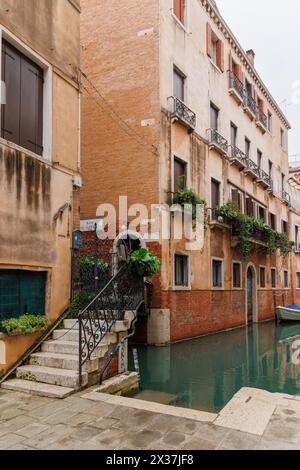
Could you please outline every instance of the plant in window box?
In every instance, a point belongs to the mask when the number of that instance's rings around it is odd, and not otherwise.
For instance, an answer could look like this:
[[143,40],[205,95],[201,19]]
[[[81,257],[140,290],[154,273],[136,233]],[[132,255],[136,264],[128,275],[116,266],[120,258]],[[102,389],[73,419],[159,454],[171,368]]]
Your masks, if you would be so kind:
[[49,321],[46,316],[42,315],[26,314],[16,318],[12,318],[4,320],[0,323],[0,330],[5,334],[9,336],[14,336],[18,335],[29,334],[45,330],[49,324]]
[[145,248],[140,248],[132,253],[129,257],[128,262],[128,268],[129,272],[136,276],[141,277],[150,277],[154,275],[159,272],[160,268],[160,261],[157,256],[151,253]]
[[105,286],[109,280],[109,264],[101,259],[97,260],[94,256],[84,256],[79,259],[80,273],[80,279],[82,288],[86,290],[90,290],[95,287],[95,284],[97,280],[97,290]]
[[181,189],[183,190],[178,190],[174,193],[172,201],[172,204],[176,205],[177,204],[181,206],[187,205],[191,205],[192,207],[192,220],[196,220],[197,214],[197,205],[201,205],[204,206],[205,214],[205,220],[207,216],[207,205],[204,199],[200,198],[197,194],[190,189]]

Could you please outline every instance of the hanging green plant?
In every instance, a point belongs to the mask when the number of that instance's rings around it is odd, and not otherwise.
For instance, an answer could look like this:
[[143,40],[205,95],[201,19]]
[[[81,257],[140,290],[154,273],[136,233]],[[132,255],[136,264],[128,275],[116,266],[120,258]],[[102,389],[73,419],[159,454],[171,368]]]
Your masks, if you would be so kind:
[[280,252],[282,257],[286,257],[289,252],[291,252],[292,249],[294,244],[293,242],[289,241],[288,236],[284,233],[277,233],[276,236],[276,240],[277,248],[279,248]]
[[206,201],[198,196],[195,192],[190,189],[184,189],[182,190],[177,190],[173,195],[172,199],[171,204],[176,205],[176,204],[181,206],[188,205],[192,205],[192,220],[195,221],[197,217],[197,205],[200,205],[204,207],[204,225],[206,229],[208,221],[207,205]]
[[132,253],[129,257],[128,262],[128,270],[133,274],[139,277],[149,277],[155,275],[160,269],[160,261],[157,256],[151,253],[145,248],[140,248]]

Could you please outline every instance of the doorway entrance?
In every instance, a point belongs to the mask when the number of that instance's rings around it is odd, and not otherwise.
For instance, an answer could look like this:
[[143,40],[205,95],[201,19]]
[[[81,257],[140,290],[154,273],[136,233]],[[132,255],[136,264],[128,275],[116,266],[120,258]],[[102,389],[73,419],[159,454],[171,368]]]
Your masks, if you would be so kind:
[[246,298],[247,320],[247,324],[250,324],[256,321],[256,274],[254,269],[251,265],[247,271],[247,281]]

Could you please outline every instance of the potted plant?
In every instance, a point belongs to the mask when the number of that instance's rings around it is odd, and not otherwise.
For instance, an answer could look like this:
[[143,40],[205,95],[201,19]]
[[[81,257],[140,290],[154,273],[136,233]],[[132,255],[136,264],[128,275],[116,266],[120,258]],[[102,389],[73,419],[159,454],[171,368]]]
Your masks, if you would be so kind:
[[187,205],[191,205],[192,207],[192,219],[195,220],[197,215],[197,205],[201,205],[204,206],[206,212],[206,202],[190,189],[184,189],[182,190],[178,190],[174,193],[172,202],[175,206],[177,204],[182,206]]
[[129,257],[128,262],[128,270],[134,275],[140,277],[150,277],[156,274],[160,269],[160,261],[157,256],[151,253],[145,248],[140,248],[132,253]]

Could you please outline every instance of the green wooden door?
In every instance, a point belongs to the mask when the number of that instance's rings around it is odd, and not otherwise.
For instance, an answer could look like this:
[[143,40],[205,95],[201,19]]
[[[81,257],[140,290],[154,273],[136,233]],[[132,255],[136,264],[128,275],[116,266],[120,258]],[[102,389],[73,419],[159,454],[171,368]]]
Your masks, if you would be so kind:
[[45,315],[45,295],[46,273],[44,272],[18,271],[0,270],[0,320],[6,318],[17,317],[27,313]]

